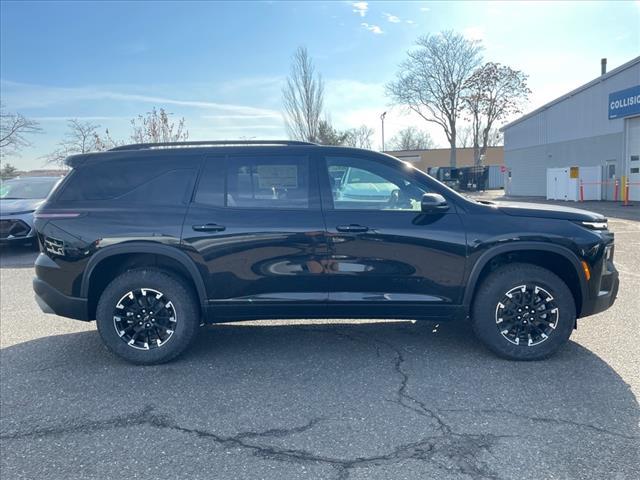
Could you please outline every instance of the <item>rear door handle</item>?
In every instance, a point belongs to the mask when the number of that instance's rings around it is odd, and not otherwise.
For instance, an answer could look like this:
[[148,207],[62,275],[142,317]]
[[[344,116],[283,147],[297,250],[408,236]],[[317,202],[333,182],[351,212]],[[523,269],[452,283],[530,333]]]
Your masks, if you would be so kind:
[[337,231],[342,232],[358,233],[367,232],[369,229],[369,227],[355,224],[352,224],[348,225],[339,225],[336,227]]
[[192,228],[194,231],[203,232],[220,232],[225,230],[227,228],[224,226],[213,223],[207,223],[209,224],[197,225],[193,225]]

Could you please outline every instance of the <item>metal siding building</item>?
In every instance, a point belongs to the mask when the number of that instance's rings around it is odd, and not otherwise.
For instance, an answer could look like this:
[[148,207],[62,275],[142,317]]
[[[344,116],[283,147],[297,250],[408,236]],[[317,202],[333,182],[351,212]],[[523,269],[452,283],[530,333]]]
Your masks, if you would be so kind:
[[[505,164],[512,174],[508,190],[511,195],[534,196],[544,196],[546,192],[546,171],[550,167],[585,166],[603,166],[603,181],[610,173],[618,179],[633,172],[631,157],[634,153],[629,147],[638,140],[630,138],[632,131],[638,131],[634,124],[640,121],[640,113],[634,113],[631,117],[610,119],[610,94],[640,85],[640,56],[503,127]],[[635,189],[631,197],[636,200]],[[632,181],[636,175],[631,174]]]

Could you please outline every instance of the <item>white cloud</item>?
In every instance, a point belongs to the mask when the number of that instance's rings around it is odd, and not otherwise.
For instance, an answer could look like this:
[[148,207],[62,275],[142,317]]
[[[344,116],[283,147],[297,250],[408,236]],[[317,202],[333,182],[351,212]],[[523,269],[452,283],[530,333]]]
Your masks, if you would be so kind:
[[359,2],[354,2],[352,3],[353,11],[352,9],[353,12],[359,14],[363,18],[366,14],[368,10],[368,2],[361,1]]
[[383,13],[383,16],[391,23],[401,23],[401,19],[397,16],[393,15],[389,13]]
[[413,25],[416,23],[412,20],[406,20],[405,23]]
[[374,34],[378,35],[384,33],[382,29],[377,25],[365,23],[361,23],[361,26],[368,30]]
[[281,118],[280,112],[274,110],[234,104],[197,100],[186,100],[160,96],[155,96],[133,93],[116,91],[100,86],[60,87],[21,83],[2,79],[1,84],[6,103],[10,104],[12,109],[41,108],[56,105],[93,100],[112,100],[126,102],[137,102],[151,104],[158,106],[171,105],[204,109],[217,110],[244,116],[264,116]]
[[420,10],[426,12],[430,11],[430,8],[428,7],[421,7]]
[[483,27],[477,26],[471,26],[464,29],[463,32],[464,37],[470,40],[484,40],[485,36],[485,31]]

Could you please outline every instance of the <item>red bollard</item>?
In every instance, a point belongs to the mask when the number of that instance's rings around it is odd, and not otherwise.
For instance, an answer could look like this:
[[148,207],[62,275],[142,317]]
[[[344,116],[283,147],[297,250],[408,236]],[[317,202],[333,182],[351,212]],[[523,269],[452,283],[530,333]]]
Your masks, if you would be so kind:
[[581,179],[580,184],[579,190],[580,196],[580,202],[584,202],[584,192],[583,183]]

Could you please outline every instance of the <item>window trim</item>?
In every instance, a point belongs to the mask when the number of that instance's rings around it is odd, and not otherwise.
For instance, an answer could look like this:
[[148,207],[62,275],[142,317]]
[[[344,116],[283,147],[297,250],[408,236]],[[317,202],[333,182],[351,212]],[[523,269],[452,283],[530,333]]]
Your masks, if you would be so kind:
[[[293,153],[281,150],[262,153],[244,153],[236,152],[228,154],[209,155],[205,156],[193,193],[191,204],[197,207],[237,211],[253,211],[264,212],[268,211],[287,212],[317,212],[321,211],[319,187],[317,175],[317,161],[316,157],[312,152],[308,151],[297,152]],[[229,160],[233,158],[251,158],[256,160],[264,157],[280,158],[293,157],[299,159],[306,159],[308,171],[308,206],[303,208],[283,208],[270,206],[266,207],[246,206],[230,206],[227,204],[228,196],[228,172]],[[223,205],[214,205],[196,201],[197,194],[206,168],[208,164],[213,159],[222,159],[223,163],[222,173],[224,181]]]

